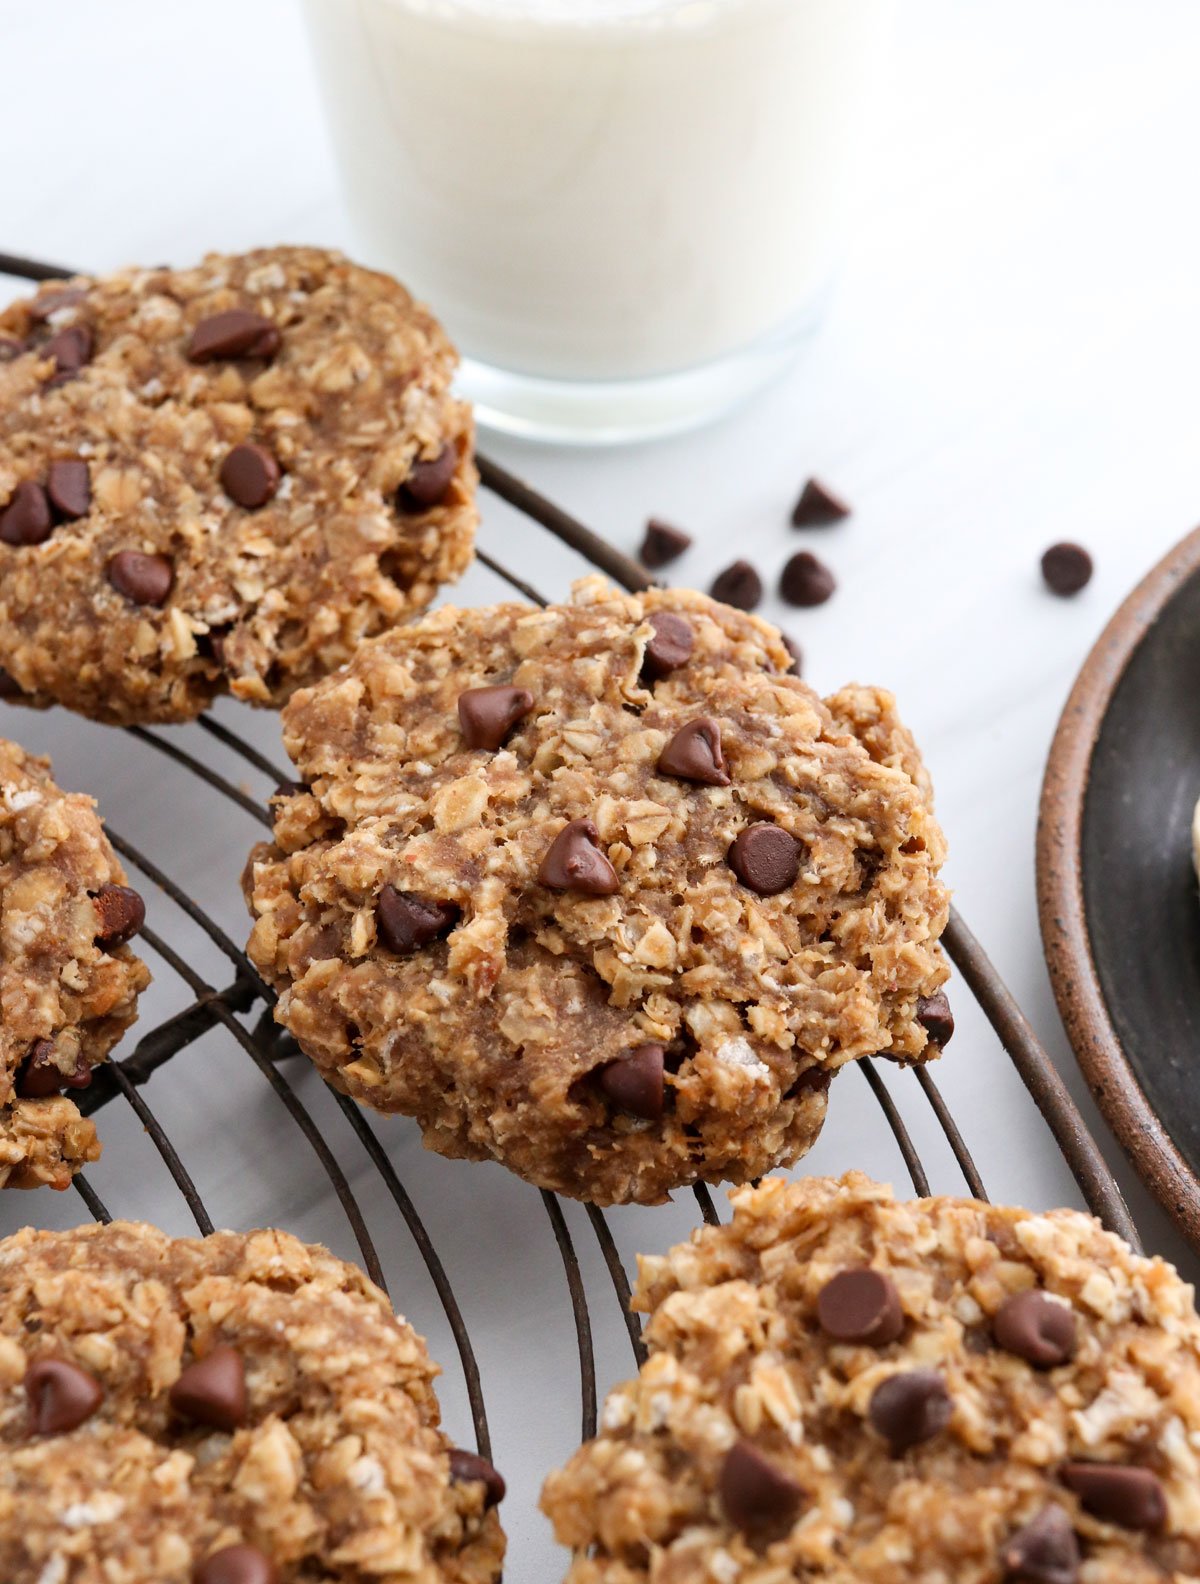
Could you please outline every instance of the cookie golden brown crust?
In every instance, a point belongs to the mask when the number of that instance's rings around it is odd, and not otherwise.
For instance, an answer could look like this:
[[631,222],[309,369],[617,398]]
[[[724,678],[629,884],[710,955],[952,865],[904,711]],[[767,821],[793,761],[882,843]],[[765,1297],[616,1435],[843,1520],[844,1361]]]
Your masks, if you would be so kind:
[[944,840],[913,774],[924,774],[888,694],[852,689],[827,706],[786,670],[791,658],[767,624],[686,590],[626,596],[591,578],[566,606],[444,610],[362,647],[346,669],[293,699],[284,716],[285,742],[308,789],[276,804],[275,844],[255,850],[245,881],[255,924],[248,951],[280,993],[277,1014],[328,1079],[366,1104],[418,1117],[429,1146],[447,1155],[498,1159],[537,1185],[598,1202],[653,1201],[695,1179],[744,1181],[807,1150],[822,1125],[829,1077],[841,1064],[874,1052],[914,1061],[929,1053],[916,1010],[947,976],[937,944],[949,904],[937,876]]
[[358,1270],[281,1232],[217,1233],[204,1240],[172,1240],[145,1224],[117,1223],[62,1233],[22,1232],[0,1243],[0,1576],[9,1584],[193,1584],[205,1559],[231,1545],[249,1545],[272,1564],[280,1584],[491,1584],[499,1577],[504,1537],[482,1481],[455,1480],[431,1382],[436,1374],[423,1342]]
[[358,641],[419,611],[470,562],[476,515],[471,412],[449,394],[455,355],[437,322],[394,281],[320,249],[280,247],[234,257],[210,256],[192,270],[148,269],[52,284],[0,313],[0,666],[29,703],[59,702],[97,719],[118,723],[190,719],[220,692],[272,706],[348,659]]
[[889,1190],[853,1173],[841,1180],[775,1181],[733,1193],[734,1220],[642,1265],[634,1306],[647,1316],[648,1360],[637,1379],[610,1394],[599,1435],[547,1482],[542,1502],[562,1543],[577,1549],[567,1584],[779,1584],[800,1579],[839,1584],[1186,1584],[1200,1573],[1200,1331],[1191,1290],[1163,1260],[1141,1258],[1089,1217],[1068,1210],[1042,1214],[947,1198],[897,1203]]

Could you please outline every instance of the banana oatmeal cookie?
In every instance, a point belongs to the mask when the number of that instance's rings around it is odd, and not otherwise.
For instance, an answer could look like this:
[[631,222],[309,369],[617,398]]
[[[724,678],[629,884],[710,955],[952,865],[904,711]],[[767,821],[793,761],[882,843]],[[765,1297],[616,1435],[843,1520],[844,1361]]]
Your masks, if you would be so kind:
[[0,312],[0,659],[2,692],[37,705],[56,701],[109,723],[193,718],[220,692],[273,706],[347,659],[359,640],[423,609],[470,561],[475,518],[471,412],[449,394],[456,357],[439,324],[394,281],[321,249],[281,247],[234,257],[210,256],[191,270],[141,269],[53,284]]
[[0,1186],[67,1188],[74,1174],[101,1153],[94,1127],[63,1092],[81,1089],[136,1016],[137,996],[151,980],[147,969],[126,944],[142,925],[145,911],[109,843],[91,797],[61,792],[52,779],[49,763],[0,738]]
[[498,1159],[537,1185],[598,1202],[655,1201],[693,1180],[749,1179],[809,1148],[823,1121],[829,1077],[841,1064],[877,1051],[907,1062],[933,1054],[921,1018],[947,973],[937,944],[949,904],[936,874],[944,851],[913,745],[886,693],[853,688],[824,704],[787,670],[792,660],[774,628],[693,592],[670,590],[625,597],[595,577],[578,585],[571,605],[442,611],[363,646],[347,668],[294,698],[284,715],[285,742],[305,785],[276,803],[275,844],[257,847],[246,872],[255,965],[281,990],[276,1015],[331,1082],[377,1109],[416,1116],[431,1148],[450,1156]]
[[146,1224],[116,1223],[57,1233],[23,1231],[0,1243],[0,1575],[7,1584],[410,1584],[494,1584],[505,1547],[495,1508],[504,1484],[489,1463],[451,1446],[441,1430],[426,1345],[359,1270],[280,1231],[219,1232],[203,1240],[173,1240]]
[[598,1435],[547,1481],[542,1501],[561,1542],[575,1549],[567,1584],[785,1584],[796,1579],[850,1584],[1183,1584],[1200,1576],[1200,1330],[1191,1290],[1163,1260],[1142,1258],[1088,1216],[1067,1210],[1041,1214],[948,1197],[897,1203],[889,1190],[855,1172],[839,1180],[774,1181],[732,1193],[732,1224],[703,1228],[664,1257],[642,1259],[634,1307],[649,1317],[644,1335],[650,1353],[638,1378],[609,1395]]

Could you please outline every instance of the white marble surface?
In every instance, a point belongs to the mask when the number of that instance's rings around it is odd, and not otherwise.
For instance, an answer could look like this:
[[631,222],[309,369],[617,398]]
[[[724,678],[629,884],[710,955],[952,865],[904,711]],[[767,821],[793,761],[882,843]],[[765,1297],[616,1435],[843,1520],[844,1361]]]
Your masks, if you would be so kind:
[[[703,586],[737,549],[773,575],[798,542],[784,524],[800,481],[817,471],[855,503],[853,520],[819,539],[841,587],[824,609],[786,615],[818,688],[859,677],[893,686],[929,755],[959,903],[1079,1095],[1042,962],[1034,907],[1033,834],[1041,770],[1059,708],[1091,641],[1126,590],[1195,520],[1200,504],[1196,449],[1200,355],[1197,273],[1200,11],[1188,0],[910,1],[899,39],[893,88],[851,259],[827,325],[790,376],[749,409],[701,436],[605,454],[551,452],[487,439],[489,449],[629,549],[650,510],[680,520],[698,539],[677,575]],[[0,247],[92,268],[289,239],[350,245],[297,14],[289,1],[0,0],[0,138],[5,151]],[[378,1127],[444,1253],[479,1348],[500,1463],[512,1477],[513,1584],[552,1581],[559,1565],[532,1500],[541,1470],[569,1452],[578,1424],[573,1334],[556,1252],[536,1196],[494,1168],[469,1168],[429,1158],[405,1122]],[[149,1098],[178,1137],[219,1222],[246,1225],[269,1219],[354,1252],[308,1150],[229,1038],[214,1034],[150,1086]],[[235,880],[255,827],[126,738],[66,717],[4,712],[0,728],[54,753],[62,781],[95,791],[111,821],[186,882],[238,940],[245,931]],[[937,1073],[995,1194],[1039,1205],[1075,1198],[1043,1127],[986,1025],[959,991],[959,1034]],[[446,1362],[445,1405],[453,1434],[468,1436],[461,1378],[434,1296],[413,1249],[339,1118],[330,1131],[362,1191],[395,1297]],[[91,1177],[112,1208],[186,1231],[186,1214],[147,1141],[115,1105],[102,1118],[108,1153]],[[830,1128],[808,1163],[816,1170],[859,1165],[900,1181],[901,1165],[860,1078],[850,1074],[835,1087]],[[489,505],[482,539],[551,590],[566,586],[572,559]],[[594,1296],[601,1385],[627,1369],[628,1356],[585,1217],[570,1211]],[[1097,554],[1098,576],[1079,599],[1061,603],[1041,591],[1036,560],[1049,541],[1080,538]],[[613,1216],[623,1252],[662,1246],[695,1220],[688,1198],[675,1207]],[[959,1186],[911,1078],[893,1085],[940,1189]],[[1197,1269],[1099,1127],[1150,1243]],[[0,1226],[78,1219],[77,1198],[4,1200]],[[152,920],[216,979],[224,968],[167,903],[151,895]],[[182,1005],[186,993],[158,963],[148,1016]],[[223,717],[276,753],[275,721],[225,708]],[[495,580],[479,569],[461,590],[469,601],[491,597]],[[325,1100],[307,1080],[300,1087],[322,1116]]]

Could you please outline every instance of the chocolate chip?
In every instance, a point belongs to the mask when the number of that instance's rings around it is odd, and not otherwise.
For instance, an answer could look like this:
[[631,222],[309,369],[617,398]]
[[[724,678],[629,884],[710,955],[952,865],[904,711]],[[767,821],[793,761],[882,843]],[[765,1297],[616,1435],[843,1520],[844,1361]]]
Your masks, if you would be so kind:
[[817,1313],[822,1329],[835,1340],[877,1347],[896,1341],[904,1330],[904,1317],[898,1292],[890,1278],[881,1272],[865,1267],[841,1271],[827,1282],[817,1297]]
[[71,1073],[64,1073],[54,1060],[54,1049],[52,1041],[44,1039],[36,1041],[18,1071],[16,1079],[16,1092],[21,1098],[38,1099],[61,1093],[63,1089],[82,1089],[90,1086],[92,1079],[91,1068],[83,1057],[79,1057]]
[[1152,1471],[1138,1466],[1082,1462],[1072,1462],[1062,1467],[1061,1476],[1063,1484],[1078,1495],[1084,1510],[1098,1519],[1131,1529],[1149,1531],[1161,1529],[1167,1518],[1167,1506],[1161,1483]]
[[125,944],[142,928],[145,920],[145,908],[143,900],[133,888],[117,884],[106,884],[97,891],[92,899],[98,915],[98,925],[95,939],[98,945],[110,949]]
[[99,1407],[104,1395],[99,1382],[85,1370],[65,1360],[54,1358],[41,1358],[30,1363],[23,1379],[28,1404],[30,1431],[37,1435],[50,1435],[69,1431],[84,1423]]
[[477,1454],[460,1448],[454,1448],[449,1451],[450,1479],[454,1483],[482,1482],[485,1486],[485,1510],[496,1506],[503,1500],[506,1492],[506,1483],[498,1471],[489,1461]]
[[0,364],[13,361],[26,350],[24,344],[16,338],[6,334],[0,334]]
[[690,535],[658,518],[651,518],[647,522],[639,556],[643,565],[651,569],[660,568],[675,560],[694,543]]
[[810,478],[804,486],[791,515],[791,524],[798,528],[807,527],[828,526],[847,518],[851,513],[851,508],[827,487],[815,478]]
[[165,556],[126,550],[117,553],[108,563],[108,579],[113,588],[134,603],[140,605],[161,605],[169,595],[174,579],[173,562]]
[[779,590],[781,597],[790,604],[800,607],[819,606],[830,598],[836,587],[836,581],[831,571],[811,552],[801,551],[791,557],[784,566],[780,579]]
[[240,1354],[231,1346],[220,1344],[203,1357],[184,1369],[168,1392],[172,1409],[187,1419],[225,1431],[232,1431],[244,1422],[247,1408],[247,1398],[244,1365]]
[[47,473],[46,492],[58,518],[63,521],[77,520],[88,513],[91,504],[88,462],[78,459],[62,459],[50,462]]
[[253,1546],[239,1544],[226,1547],[210,1555],[193,1570],[192,1584],[277,1584],[278,1575],[272,1563],[263,1553]]
[[753,566],[745,560],[737,560],[717,575],[710,588],[710,594],[716,600],[745,611],[753,610],[759,603],[762,597],[763,589],[761,578]]
[[800,847],[795,838],[778,826],[764,821],[747,826],[735,839],[728,850],[727,858],[730,866],[743,884],[760,895],[773,895],[792,887],[798,875],[800,864]]
[[1000,1563],[1005,1584],[1077,1584],[1080,1561],[1080,1547],[1067,1512],[1059,1505],[1051,1505],[1042,1510],[1029,1524],[1014,1533],[1000,1549]]
[[656,768],[660,774],[709,785],[728,786],[731,779],[726,771],[718,722],[708,717],[698,717],[678,730],[666,745],[659,757]]
[[801,648],[788,634],[780,633],[781,640],[791,659],[791,663],[787,669],[786,674],[798,676],[802,675],[803,653]]
[[59,383],[76,375],[92,359],[94,343],[91,331],[84,326],[68,326],[55,334],[38,349],[40,356],[52,358],[55,364],[54,383]]
[[597,1071],[597,1080],[600,1091],[617,1108],[643,1120],[658,1121],[663,1114],[665,1089],[664,1080],[665,1054],[663,1045],[648,1043],[635,1048],[626,1055],[604,1065]]
[[41,324],[47,322],[55,313],[76,305],[87,296],[87,289],[83,287],[49,287],[39,293],[28,306],[29,320],[31,324]]
[[464,743],[469,749],[499,750],[515,723],[527,715],[533,704],[533,695],[526,689],[509,686],[497,685],[468,689],[459,695],[457,706]]
[[13,677],[6,670],[0,669],[0,699],[13,699],[20,698],[23,694],[23,690]]
[[191,362],[200,364],[218,360],[248,358],[269,360],[275,356],[281,344],[280,331],[270,320],[254,312],[234,308],[200,320],[192,332],[186,354]]
[[310,792],[311,788],[307,783],[296,780],[286,780],[278,783],[271,795],[272,799],[286,798]]
[[1045,583],[1052,592],[1061,596],[1070,596],[1082,590],[1093,576],[1094,564],[1090,554],[1083,546],[1070,542],[1061,542],[1053,545],[1045,551],[1041,559],[1041,569]]
[[694,651],[695,635],[690,623],[681,616],[672,612],[656,611],[647,618],[653,630],[645,649],[640,679],[647,683],[661,680],[673,671],[686,664]]
[[1070,1307],[1040,1290],[1032,1289],[1010,1296],[993,1316],[992,1329],[996,1343],[1003,1349],[1042,1369],[1052,1368],[1067,1362],[1074,1354],[1076,1343],[1076,1318]]
[[803,1488],[746,1440],[738,1440],[723,1459],[718,1481],[720,1501],[725,1513],[733,1525],[744,1533],[757,1535],[778,1534],[790,1528],[800,1510],[805,1495]]
[[219,476],[222,488],[235,503],[249,510],[259,509],[273,498],[279,486],[281,474],[279,463],[269,450],[257,444],[243,443],[231,448],[221,466]]
[[569,822],[553,840],[542,861],[538,873],[539,883],[551,889],[603,896],[615,893],[618,889],[617,876],[608,858],[598,847],[598,829],[590,819],[580,818]]
[[46,493],[40,484],[27,480],[17,485],[7,505],[0,515],[0,541],[11,546],[30,546],[40,544],[50,537],[53,527],[53,519]]
[[947,1045],[954,1034],[955,1022],[949,1001],[944,992],[940,991],[931,996],[918,998],[915,1020],[925,1029],[930,1043],[941,1049]]
[[384,885],[377,900],[375,913],[378,938],[385,947],[397,954],[406,954],[426,945],[450,930],[460,917],[460,909],[453,903],[426,899],[400,890],[390,885]]
[[407,477],[397,493],[397,504],[401,509],[419,512],[437,505],[444,500],[458,466],[459,456],[455,445],[451,444],[444,447],[434,459],[414,461]]
[[890,1376],[876,1388],[867,1406],[870,1424],[888,1441],[892,1454],[899,1455],[911,1447],[932,1438],[943,1430],[951,1418],[952,1403],[942,1377],[933,1370],[918,1370]]

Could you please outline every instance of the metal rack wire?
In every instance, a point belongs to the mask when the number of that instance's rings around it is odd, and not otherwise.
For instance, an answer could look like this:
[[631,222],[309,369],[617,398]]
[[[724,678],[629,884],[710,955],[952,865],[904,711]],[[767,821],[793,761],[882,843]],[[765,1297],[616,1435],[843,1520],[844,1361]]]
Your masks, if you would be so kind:
[[[153,926],[143,929],[140,939],[182,985],[187,998],[179,1010],[141,1035],[130,1054],[96,1069],[92,1085],[79,1096],[81,1110],[91,1115],[118,1099],[133,1109],[203,1235],[214,1224],[194,1177],[146,1098],[152,1079],[211,1029],[222,1027],[257,1069],[312,1150],[338,1201],[372,1280],[386,1288],[382,1262],[345,1168],[288,1076],[296,1045],[272,1021],[273,994],[242,950],[175,880],[110,825],[107,833],[123,859],[193,922],[229,964],[230,978],[221,988],[210,984]],[[1019,1007],[957,911],[943,939],[950,958],[981,1007],[1049,1128],[1089,1207],[1104,1223],[1138,1247],[1137,1233],[1116,1183],[1061,1079]],[[491,1445],[480,1375],[472,1341],[443,1261],[413,1201],[368,1118],[353,1101],[329,1090],[395,1206],[431,1278],[456,1342],[479,1451],[489,1457]],[[627,590],[645,588],[652,580],[643,568],[545,497],[486,457],[478,458],[483,488],[553,535]],[[229,727],[208,716],[198,725],[264,782],[262,798],[253,796],[172,739],[168,731],[128,728],[128,735],[149,750],[168,758],[267,827],[271,825],[266,799],[287,774]],[[591,1316],[579,1259],[562,1207],[553,1194],[540,1194],[562,1260],[578,1345],[582,1428],[585,1439],[596,1431],[597,1392]],[[930,1106],[971,1195],[986,1198],[985,1187],[962,1133],[926,1067],[908,1074]],[[892,1096],[872,1060],[855,1064],[881,1108],[918,1195],[930,1192],[929,1177]],[[643,1358],[639,1321],[629,1308],[630,1284],[604,1212],[589,1205],[587,1215],[618,1300],[635,1361]],[[544,604],[546,598],[493,554],[486,541],[477,548],[480,561],[524,598]],[[32,280],[63,278],[71,271],[0,253],[0,272]],[[92,1217],[107,1222],[111,1212],[82,1174],[74,1184]],[[710,1224],[719,1219],[707,1186],[693,1189],[700,1214]],[[148,913],[153,920],[157,911],[151,894]]]

